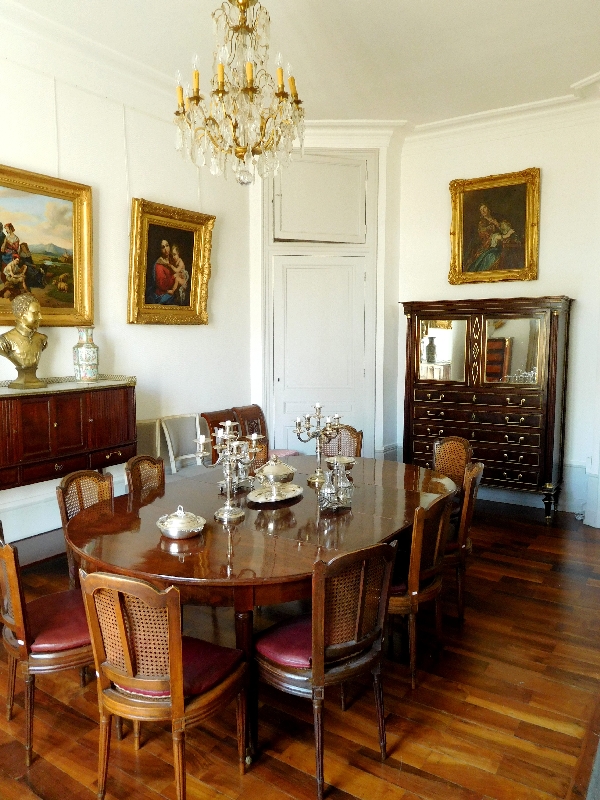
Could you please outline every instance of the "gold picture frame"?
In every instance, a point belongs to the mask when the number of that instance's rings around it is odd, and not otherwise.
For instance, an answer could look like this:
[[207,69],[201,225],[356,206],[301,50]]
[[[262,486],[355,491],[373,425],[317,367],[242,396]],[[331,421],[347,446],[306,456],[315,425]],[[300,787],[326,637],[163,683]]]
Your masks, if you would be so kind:
[[0,325],[14,325],[11,302],[14,297],[27,291],[33,294],[40,304],[42,316],[41,327],[93,325],[92,224],[92,190],[89,186],[6,166],[0,164]]
[[531,168],[522,171],[473,179],[452,180],[449,185],[452,205],[451,242],[451,256],[449,284],[517,280],[537,280],[538,273],[540,194],[540,168]]
[[208,324],[207,302],[211,263],[212,232],[215,220],[214,216],[134,198],[132,202],[130,261],[128,301],[128,324]]

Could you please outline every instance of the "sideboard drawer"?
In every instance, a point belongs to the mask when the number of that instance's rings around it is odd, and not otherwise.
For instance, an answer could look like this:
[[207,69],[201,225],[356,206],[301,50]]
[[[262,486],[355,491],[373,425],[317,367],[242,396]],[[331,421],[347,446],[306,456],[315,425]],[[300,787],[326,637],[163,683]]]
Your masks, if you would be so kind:
[[539,472],[528,469],[521,470],[514,467],[507,467],[506,469],[496,466],[491,467],[486,465],[484,475],[486,484],[503,485],[509,488],[537,488],[539,483]]
[[136,444],[131,444],[94,452],[90,454],[90,469],[100,469],[105,467],[123,463],[127,461],[131,458],[136,455]]
[[27,484],[56,478],[60,478],[76,470],[87,469],[88,465],[87,454],[80,454],[80,455],[22,466],[22,483]]

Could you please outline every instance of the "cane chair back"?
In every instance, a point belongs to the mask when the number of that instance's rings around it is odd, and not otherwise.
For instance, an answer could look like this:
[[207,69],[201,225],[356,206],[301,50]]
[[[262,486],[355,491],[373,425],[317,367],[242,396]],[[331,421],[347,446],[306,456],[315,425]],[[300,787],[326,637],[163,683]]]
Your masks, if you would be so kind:
[[103,799],[106,788],[111,720],[114,715],[137,722],[167,720],[172,723],[176,792],[177,800],[185,799],[185,730],[224,708],[236,696],[238,703],[238,753],[241,774],[245,768],[246,719],[245,698],[247,667],[241,651],[181,636],[181,607],[178,589],[172,586],[162,592],[142,580],[103,573],[82,574],[81,583],[98,678],[97,686],[101,725],[99,751],[98,797]]
[[472,449],[470,443],[466,439],[456,436],[450,436],[434,442],[433,449],[434,458],[433,463],[434,470],[450,477],[460,491],[463,486],[466,466],[472,461]]
[[484,469],[483,463],[477,462],[468,465],[465,472],[464,497],[460,518],[457,524],[456,536],[448,541],[444,560],[445,564],[456,567],[458,617],[461,621],[464,617],[464,577],[466,569],[466,558],[472,551],[472,545],[469,534],[478,492]]
[[352,457],[360,457],[362,452],[363,433],[348,425],[341,425],[338,435],[332,439],[323,443],[322,448],[322,452],[325,456],[329,457],[338,455]]
[[165,488],[165,478],[164,463],[162,458],[156,458],[146,455],[139,455],[129,459],[125,467],[125,471],[130,495],[142,502],[151,495],[154,496]]
[[83,510],[102,501],[109,501],[113,499],[113,478],[110,473],[104,474],[91,470],[80,470],[65,476],[56,488],[57,497],[63,529],[67,526],[68,521]]
[[419,507],[415,510],[407,577],[395,576],[394,583],[390,590],[388,612],[390,616],[409,616],[409,636],[411,680],[413,689],[416,684],[416,615],[421,603],[435,601],[437,635],[441,639],[441,603],[442,569],[454,492],[437,498],[427,507]]
[[263,633],[256,642],[256,659],[260,677],[268,683],[290,694],[312,698],[315,734],[317,798],[322,800],[324,787],[323,766],[323,707],[325,686],[343,686],[344,682],[368,672],[373,675],[381,758],[386,758],[386,742],[381,671],[382,649],[387,602],[395,551],[394,543],[377,545],[341,555],[327,562],[317,561],[313,569],[312,592],[312,615],[281,623]]
[[195,441],[200,437],[200,429],[199,414],[195,413],[174,415],[161,418],[161,424],[166,440],[169,456],[171,471],[174,475],[178,470],[178,462],[194,459],[198,465],[201,461],[197,454],[199,446]]
[[228,420],[235,421],[234,409],[230,408],[218,411],[208,412],[202,412],[201,416],[205,421],[207,425],[211,444],[211,449],[212,463],[215,463],[218,457],[218,454],[212,446],[214,442],[213,434],[216,428],[223,428],[223,423]]
[[49,674],[72,668],[81,668],[84,686],[85,667],[93,661],[92,650],[80,590],[72,590],[39,597],[27,604],[24,599],[17,550],[5,542],[2,527],[0,522],[0,589],[2,596],[0,611],[0,621],[3,625],[2,640],[8,659],[8,669],[6,715],[10,722],[12,715],[17,667],[21,665],[21,673],[25,681],[25,753],[26,765],[30,767],[33,751],[33,725],[35,694],[35,675],[39,673]]

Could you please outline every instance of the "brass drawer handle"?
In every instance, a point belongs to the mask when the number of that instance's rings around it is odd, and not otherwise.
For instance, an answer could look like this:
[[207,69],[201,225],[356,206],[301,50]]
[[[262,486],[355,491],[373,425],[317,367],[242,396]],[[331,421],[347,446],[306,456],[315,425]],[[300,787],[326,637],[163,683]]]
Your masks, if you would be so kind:
[[54,422],[53,425],[54,428],[57,428],[58,426],[58,422]]
[[443,411],[439,412],[436,412],[428,410],[427,413],[428,416],[436,416],[436,414],[440,417],[444,417],[445,415]]
[[507,424],[514,425],[523,424],[525,421],[525,417],[520,417],[519,421],[517,422],[511,422],[509,416],[505,416],[506,425]]
[[472,402],[476,402],[477,398],[475,394],[472,397]]
[[476,415],[473,411],[471,418],[471,421],[476,421]]
[[443,400],[444,399],[444,395],[442,392],[440,395],[440,400]]
[[526,398],[522,398],[518,404],[517,403],[513,403],[512,404],[510,396],[506,398],[507,405],[512,406],[522,406],[526,403]]
[[60,464],[56,463],[55,466],[55,471],[59,472],[63,470],[64,468],[64,464]]
[[[523,476],[520,472],[515,480],[522,480]],[[504,471],[503,474],[504,477],[508,479],[509,477],[506,471]]]
[[106,460],[109,460],[112,456],[116,456],[115,455],[120,457],[122,456],[122,452],[120,450],[116,450],[118,451],[111,452],[106,455]]
[[[520,444],[524,442],[525,441],[525,437],[524,436],[520,436],[517,442],[511,442]],[[505,440],[507,443],[511,443],[510,440],[509,435],[505,435]]]

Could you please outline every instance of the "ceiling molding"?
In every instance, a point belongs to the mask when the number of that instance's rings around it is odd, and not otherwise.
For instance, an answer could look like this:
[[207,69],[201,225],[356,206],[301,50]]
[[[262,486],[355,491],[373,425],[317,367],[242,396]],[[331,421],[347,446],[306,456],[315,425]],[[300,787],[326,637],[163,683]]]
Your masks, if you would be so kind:
[[313,121],[306,121],[304,147],[364,148],[387,148],[394,132],[405,125],[407,121],[345,120],[341,121],[327,120],[317,120]]
[[581,99],[575,94],[569,94],[554,98],[485,111],[434,122],[414,126],[414,133],[425,132],[442,128],[453,128],[459,125],[511,116],[548,108],[552,108],[575,102]]
[[600,91],[600,72],[598,72],[570,85],[570,89],[574,91],[579,96],[585,96],[590,94],[590,90],[596,89]]

